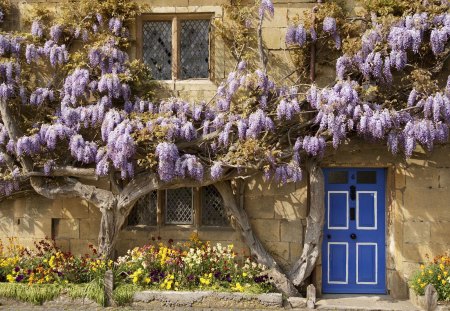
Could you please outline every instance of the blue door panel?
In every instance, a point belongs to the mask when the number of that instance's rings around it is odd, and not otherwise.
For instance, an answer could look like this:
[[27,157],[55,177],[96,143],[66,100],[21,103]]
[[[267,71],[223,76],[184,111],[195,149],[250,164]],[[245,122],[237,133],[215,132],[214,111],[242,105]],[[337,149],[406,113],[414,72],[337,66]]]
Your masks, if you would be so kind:
[[324,169],[325,181],[325,218],[322,257],[323,293],[386,293],[385,266],[385,170],[368,168],[332,168]]
[[357,276],[357,284],[367,283],[376,284],[377,282],[377,244],[357,244],[357,255],[358,261]]
[[338,228],[347,228],[347,193],[342,193],[330,192],[329,195],[329,210],[328,208],[329,227]]
[[357,210],[358,230],[359,228],[376,229],[376,192],[361,192],[356,196],[358,197]]
[[329,262],[330,266],[329,275],[329,281],[335,283],[346,283],[348,278],[347,263],[348,248],[346,244],[329,243]]

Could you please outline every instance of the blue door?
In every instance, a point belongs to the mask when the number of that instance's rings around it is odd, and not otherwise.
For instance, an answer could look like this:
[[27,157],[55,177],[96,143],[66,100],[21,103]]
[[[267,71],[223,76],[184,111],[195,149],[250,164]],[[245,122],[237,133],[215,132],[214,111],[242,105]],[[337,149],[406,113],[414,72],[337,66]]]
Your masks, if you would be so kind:
[[325,219],[322,254],[322,276],[324,293],[386,293],[385,268],[385,169],[357,168],[330,168],[324,169],[325,181]]

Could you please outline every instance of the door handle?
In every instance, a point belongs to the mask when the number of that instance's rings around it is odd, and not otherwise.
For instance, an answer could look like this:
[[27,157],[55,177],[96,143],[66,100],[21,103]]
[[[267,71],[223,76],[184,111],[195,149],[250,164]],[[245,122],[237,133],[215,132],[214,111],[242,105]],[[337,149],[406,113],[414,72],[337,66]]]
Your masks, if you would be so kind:
[[350,233],[350,238],[354,240],[358,237],[355,235],[357,234],[353,233],[351,235]]

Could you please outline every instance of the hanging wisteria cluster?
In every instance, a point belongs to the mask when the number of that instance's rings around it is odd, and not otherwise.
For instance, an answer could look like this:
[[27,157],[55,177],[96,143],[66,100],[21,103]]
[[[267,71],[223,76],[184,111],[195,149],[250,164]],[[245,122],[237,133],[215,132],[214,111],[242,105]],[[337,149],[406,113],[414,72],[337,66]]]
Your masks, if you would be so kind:
[[[336,60],[336,82],[329,87],[290,85],[275,82],[266,72],[265,68],[255,69],[242,59],[218,86],[215,98],[191,103],[179,98],[155,99],[141,94],[133,83],[133,68],[127,53],[128,30],[125,19],[121,15],[108,16],[100,12],[92,12],[85,19],[91,23],[74,26],[58,23],[47,25],[38,18],[31,23],[31,36],[0,34],[0,100],[11,107],[12,112],[24,111],[37,117],[21,129],[21,137],[10,137],[5,123],[0,123],[0,161],[3,177],[0,181],[0,192],[8,194],[18,188],[20,177],[27,172],[17,166],[21,159],[31,159],[44,175],[51,176],[54,169],[60,166],[95,167],[96,174],[102,176],[118,171],[123,179],[132,179],[138,172],[146,170],[155,172],[163,182],[173,182],[178,179],[219,180],[231,170],[246,174],[251,170],[263,171],[266,179],[281,183],[302,180],[302,158],[322,158],[329,144],[336,148],[354,134],[373,141],[387,142],[388,148],[394,153],[402,151],[410,157],[418,143],[431,151],[434,144],[447,141],[450,118],[450,78],[444,88],[427,91],[409,85],[393,106],[366,94],[373,87],[390,88],[399,75],[407,75],[415,59],[425,54],[437,60],[446,53],[450,39],[450,14],[425,12],[410,13],[387,25],[381,24],[374,15],[361,38],[361,48],[355,52],[342,55]],[[334,16],[327,16],[307,29],[302,22],[288,27],[285,39],[289,47],[303,47],[312,42],[333,40],[337,52],[341,47],[340,22]],[[43,83],[24,81],[23,72],[37,71],[42,66],[60,76],[58,83]],[[84,60],[74,64],[69,44],[70,40],[86,41]],[[273,17],[275,9],[271,0],[262,0],[257,16],[261,20]]]

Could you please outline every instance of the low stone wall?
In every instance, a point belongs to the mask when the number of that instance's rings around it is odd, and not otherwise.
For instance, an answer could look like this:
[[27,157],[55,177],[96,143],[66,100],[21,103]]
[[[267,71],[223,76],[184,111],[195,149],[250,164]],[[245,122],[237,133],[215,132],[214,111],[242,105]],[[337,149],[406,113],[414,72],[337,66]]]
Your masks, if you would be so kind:
[[158,308],[158,306],[171,307],[195,307],[199,308],[252,309],[271,309],[282,308],[283,304],[282,295],[278,293],[260,294],[253,294],[231,293],[207,291],[183,292],[185,291],[143,291],[135,294],[133,299],[134,301],[133,305],[141,305],[146,308]]

